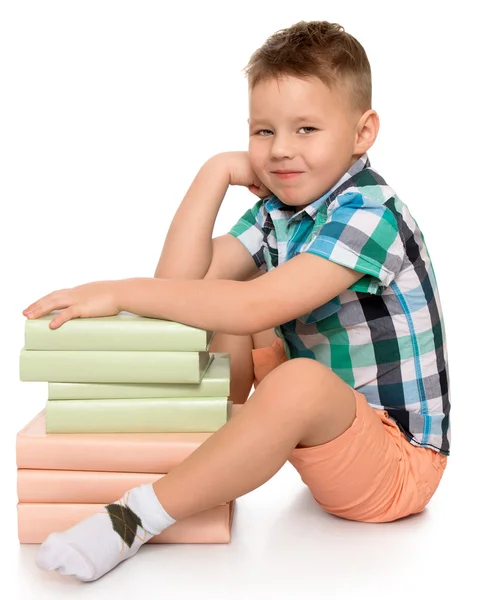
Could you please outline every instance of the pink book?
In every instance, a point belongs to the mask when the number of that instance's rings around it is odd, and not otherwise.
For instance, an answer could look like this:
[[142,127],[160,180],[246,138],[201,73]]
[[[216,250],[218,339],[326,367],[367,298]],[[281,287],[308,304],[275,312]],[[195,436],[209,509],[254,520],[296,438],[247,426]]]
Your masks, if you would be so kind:
[[115,502],[122,497],[127,490],[140,485],[154,482],[161,478],[164,474],[90,471],[78,471],[31,469],[17,469],[17,484],[18,502],[23,503],[67,503],[90,504],[106,504]]
[[[81,520],[101,510],[105,504],[65,504],[19,503],[17,507],[18,517],[18,535],[20,543],[31,544],[41,544],[51,532],[62,531],[74,525]],[[148,543],[229,543],[231,539],[231,527],[234,513],[235,501],[214,507],[178,521],[158,535],[153,537]]]
[[127,472],[142,473],[167,473],[180,463],[212,435],[212,432],[136,433],[61,433],[47,434],[45,430],[45,411],[43,410],[16,435],[16,460],[18,468],[58,470]]
[[[212,432],[130,433],[60,433],[46,434],[45,409],[37,415],[16,435],[16,460],[18,469],[40,469],[53,470],[129,472],[134,473],[167,473],[179,464],[213,434]],[[237,413],[244,405],[232,405],[231,416]]]

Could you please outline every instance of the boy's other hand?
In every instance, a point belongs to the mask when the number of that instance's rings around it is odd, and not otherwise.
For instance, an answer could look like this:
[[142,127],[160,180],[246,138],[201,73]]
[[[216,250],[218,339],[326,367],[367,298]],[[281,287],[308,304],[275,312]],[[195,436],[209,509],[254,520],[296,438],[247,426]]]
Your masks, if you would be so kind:
[[247,187],[249,191],[260,198],[264,198],[272,194],[270,190],[264,186],[252,168],[250,163],[248,151],[233,151],[229,152],[225,152],[215,155],[214,159],[224,164],[228,172],[230,185],[235,185]]

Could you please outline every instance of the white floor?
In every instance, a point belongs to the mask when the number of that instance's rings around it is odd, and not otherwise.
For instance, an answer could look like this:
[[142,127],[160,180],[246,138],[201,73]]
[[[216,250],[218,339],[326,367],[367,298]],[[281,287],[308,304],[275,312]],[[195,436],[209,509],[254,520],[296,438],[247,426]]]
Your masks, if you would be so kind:
[[465,460],[452,457],[439,489],[430,504],[422,514],[389,524],[364,524],[346,521],[326,514],[315,503],[293,467],[288,462],[274,478],[258,489],[237,500],[231,543],[224,545],[156,545],[143,547],[138,554],[96,582],[87,584],[53,573],[44,572],[35,567],[34,560],[38,545],[18,545],[16,525],[15,469],[9,459],[10,479],[6,494],[2,494],[2,586],[10,599],[65,598],[69,592],[73,598],[144,598],[148,593],[160,598],[218,600],[259,598],[298,599],[310,597],[352,599],[361,598],[406,599],[463,597],[471,593],[481,600],[496,598],[495,571],[497,532],[493,483],[485,484],[484,462],[478,463],[466,456]]

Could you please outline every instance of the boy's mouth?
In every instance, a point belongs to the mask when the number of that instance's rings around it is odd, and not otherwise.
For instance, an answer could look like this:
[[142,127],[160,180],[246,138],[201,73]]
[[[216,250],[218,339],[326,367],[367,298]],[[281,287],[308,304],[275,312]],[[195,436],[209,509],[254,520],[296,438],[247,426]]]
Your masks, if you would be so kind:
[[292,179],[296,178],[304,173],[300,172],[294,172],[288,171],[286,172],[273,172],[272,174],[280,179],[286,180],[291,179]]

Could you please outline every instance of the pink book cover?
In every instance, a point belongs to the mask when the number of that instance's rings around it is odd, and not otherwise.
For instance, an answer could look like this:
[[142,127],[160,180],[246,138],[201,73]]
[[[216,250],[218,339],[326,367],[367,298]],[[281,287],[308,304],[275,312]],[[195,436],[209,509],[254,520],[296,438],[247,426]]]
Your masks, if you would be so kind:
[[90,504],[106,504],[114,502],[121,498],[128,489],[144,484],[153,483],[161,478],[164,474],[91,471],[77,471],[34,469],[17,469],[17,486],[18,502],[23,503],[67,503]]
[[[18,469],[35,469],[81,471],[96,471],[146,473],[167,473],[179,464],[213,434],[212,432],[130,433],[60,433],[46,434],[44,409],[18,432],[16,439],[16,461]],[[239,411],[243,405],[232,405],[231,410],[231,418]]]
[[[20,543],[27,544],[41,544],[50,533],[64,530],[74,525],[81,520],[103,509],[104,504],[81,504],[19,503],[17,507],[18,521],[18,535]],[[236,500],[209,509],[177,521],[158,535],[151,538],[148,543],[229,543],[231,539],[231,529]]]
[[16,462],[19,469],[32,469],[150,473],[167,473],[179,464],[213,434],[212,432],[136,433],[57,433],[47,434],[45,430],[45,411],[43,410],[18,433],[16,439]]

